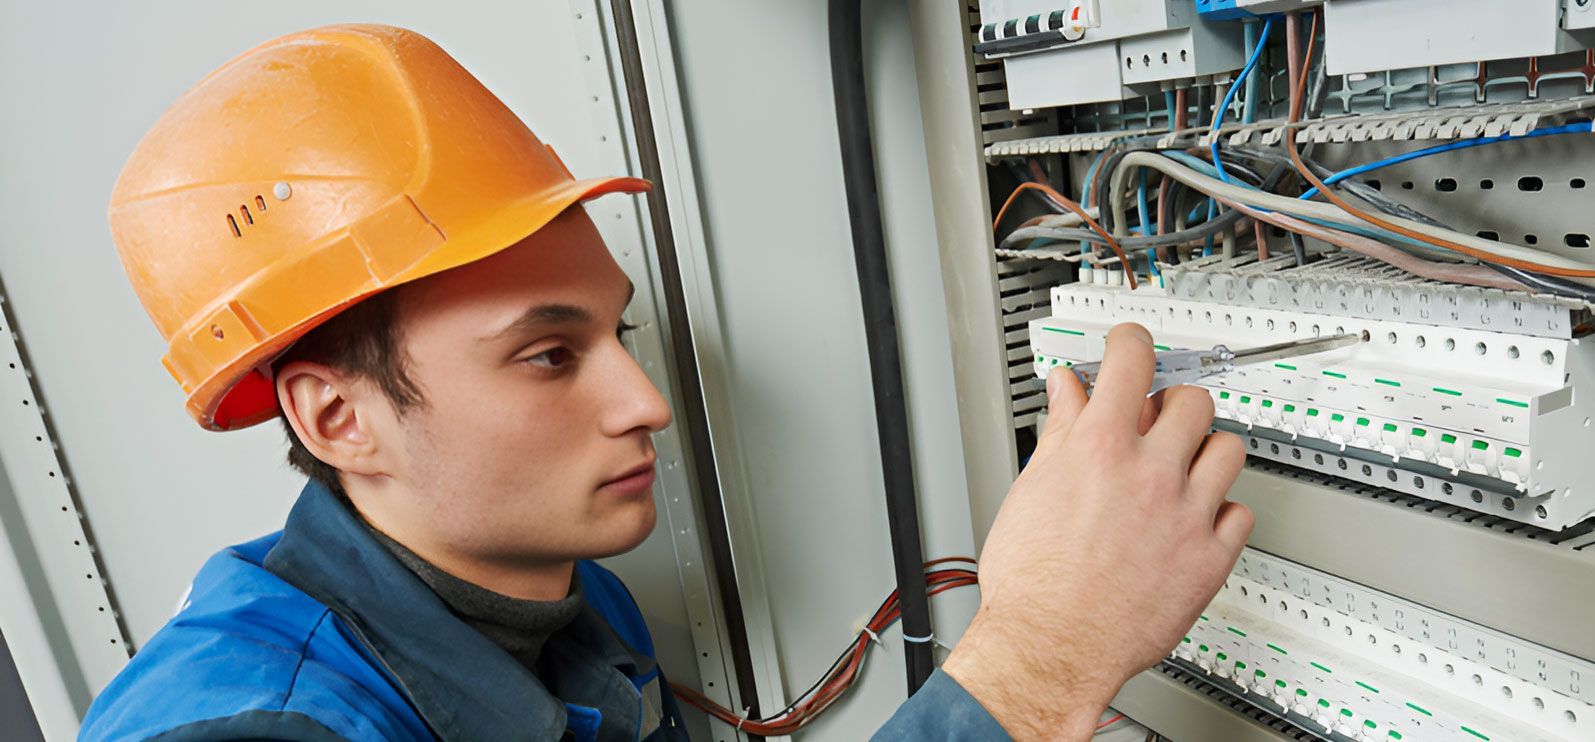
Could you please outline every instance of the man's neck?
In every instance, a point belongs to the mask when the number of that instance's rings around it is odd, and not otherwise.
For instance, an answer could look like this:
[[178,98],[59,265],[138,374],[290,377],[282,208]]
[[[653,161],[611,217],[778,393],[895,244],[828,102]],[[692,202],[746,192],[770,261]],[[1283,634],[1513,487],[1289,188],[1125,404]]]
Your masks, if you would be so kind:
[[427,536],[424,530],[371,504],[370,499],[350,493],[345,496],[358,515],[372,527],[435,567],[457,578],[504,596],[525,600],[558,601],[569,596],[574,572],[574,561],[521,561],[490,559],[464,553]]

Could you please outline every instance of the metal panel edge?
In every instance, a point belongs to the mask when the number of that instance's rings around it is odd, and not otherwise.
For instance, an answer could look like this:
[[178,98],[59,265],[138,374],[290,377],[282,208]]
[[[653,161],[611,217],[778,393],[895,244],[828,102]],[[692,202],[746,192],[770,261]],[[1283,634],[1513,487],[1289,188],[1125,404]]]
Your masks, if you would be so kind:
[[939,256],[946,297],[954,377],[976,549],[981,547],[1005,495],[1018,473],[1004,349],[993,242],[989,221],[987,188],[975,97],[975,85],[962,4],[918,0],[909,6]]
[[1138,673],[1126,682],[1109,706],[1165,737],[1183,742],[1277,742],[1281,736],[1265,726],[1234,712],[1212,698],[1154,669]]

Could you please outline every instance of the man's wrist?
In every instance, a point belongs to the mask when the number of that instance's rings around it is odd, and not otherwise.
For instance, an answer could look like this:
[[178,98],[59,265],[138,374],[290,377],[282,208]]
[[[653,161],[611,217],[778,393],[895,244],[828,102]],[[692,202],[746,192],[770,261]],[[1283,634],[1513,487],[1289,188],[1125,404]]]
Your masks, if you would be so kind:
[[1028,642],[1053,641],[1057,638],[1043,638],[989,612],[984,606],[941,668],[983,706],[1015,739],[1085,739],[1091,736],[1096,721],[1119,686],[1111,678],[1097,678],[1075,666],[1043,663],[1042,655],[1057,656],[1054,652],[1029,651]]

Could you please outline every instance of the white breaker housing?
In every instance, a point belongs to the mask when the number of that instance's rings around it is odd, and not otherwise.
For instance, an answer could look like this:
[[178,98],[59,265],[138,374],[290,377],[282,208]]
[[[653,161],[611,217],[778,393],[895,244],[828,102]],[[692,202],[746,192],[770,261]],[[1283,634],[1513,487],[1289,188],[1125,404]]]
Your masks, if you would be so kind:
[[[1563,529],[1595,514],[1595,433],[1592,403],[1575,395],[1575,386],[1595,384],[1595,357],[1570,331],[1532,334],[1217,303],[1179,298],[1162,289],[1067,284],[1051,290],[1051,316],[1029,323],[1035,372],[1043,378],[1054,366],[1100,360],[1107,331],[1115,324],[1134,321],[1146,326],[1161,349],[1205,349],[1222,344],[1235,350],[1327,334],[1367,333],[1369,341],[1336,351],[1238,369],[1202,382],[1214,398],[1217,426],[1244,434],[1251,454],[1546,528]],[[1438,307],[1454,301],[1443,284],[1417,297]],[[1416,305],[1400,316],[1419,318],[1446,314]]]
[[1595,672],[1594,664],[1251,549],[1246,549],[1225,584],[1172,654],[1171,661],[1221,688],[1321,736],[1370,742],[1595,740],[1595,687],[1583,681]]

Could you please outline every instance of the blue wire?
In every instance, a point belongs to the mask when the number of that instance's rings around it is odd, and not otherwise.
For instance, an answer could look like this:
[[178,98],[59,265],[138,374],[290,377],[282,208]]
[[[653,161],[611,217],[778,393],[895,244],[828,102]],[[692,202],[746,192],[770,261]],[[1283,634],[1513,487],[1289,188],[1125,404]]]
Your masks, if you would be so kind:
[[[1150,219],[1150,213],[1147,170],[1143,168],[1138,171],[1137,209],[1140,222],[1140,230],[1142,234],[1148,236],[1152,234]],[[1161,287],[1162,279],[1160,273],[1152,256],[1152,250],[1146,252],[1150,274],[1158,280]],[[1128,269],[1134,269],[1127,265]]]
[[[1211,128],[1212,133],[1218,132],[1222,125],[1225,111],[1229,108],[1243,83],[1250,75],[1256,66],[1267,44],[1274,18],[1270,16],[1265,22],[1256,46],[1246,64],[1239,75],[1231,85],[1222,103],[1215,113]],[[1213,163],[1218,168],[1219,179],[1226,183],[1230,182],[1219,159],[1219,144],[1216,137],[1211,146]]]
[[[1455,141],[1409,152],[1339,171],[1324,180],[1326,185],[1332,185],[1351,177],[1427,156],[1505,141],[1563,134],[1586,133],[1595,131],[1590,123],[1578,123],[1530,131],[1522,135],[1507,135]],[[1308,199],[1320,193],[1317,188],[1313,188],[1301,194],[1300,199]]]
[[1164,96],[1166,107],[1169,131],[1173,131],[1174,123],[1176,116],[1176,97],[1174,91],[1164,91]]

